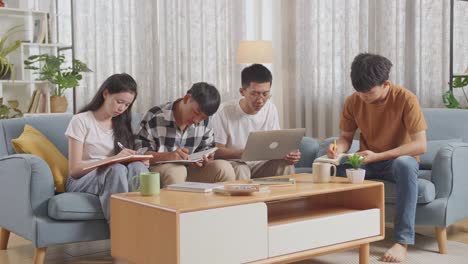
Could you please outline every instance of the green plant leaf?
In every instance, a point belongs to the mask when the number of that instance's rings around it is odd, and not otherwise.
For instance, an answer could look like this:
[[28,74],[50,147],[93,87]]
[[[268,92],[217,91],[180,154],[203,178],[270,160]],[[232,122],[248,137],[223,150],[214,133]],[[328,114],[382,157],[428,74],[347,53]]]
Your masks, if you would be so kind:
[[365,160],[366,159],[362,156],[358,154],[351,155],[353,156],[348,157],[348,160],[343,164],[348,164],[352,166],[355,169],[359,169]]
[[[61,67],[65,62],[65,56],[63,55],[57,56],[45,54],[30,56],[25,62],[25,69],[37,70],[33,73],[39,75],[39,80],[46,80],[53,84],[55,84],[54,95],[61,96],[66,89],[78,86],[80,81],[82,77],[81,73],[90,71],[85,63],[78,60],[73,61],[75,67],[74,71],[72,67]],[[37,63],[40,63],[39,67],[33,66]]]
[[460,104],[458,100],[456,98],[453,93],[454,92],[450,90],[446,92],[442,95],[442,97],[444,105],[448,108],[454,108],[458,109],[460,108]]

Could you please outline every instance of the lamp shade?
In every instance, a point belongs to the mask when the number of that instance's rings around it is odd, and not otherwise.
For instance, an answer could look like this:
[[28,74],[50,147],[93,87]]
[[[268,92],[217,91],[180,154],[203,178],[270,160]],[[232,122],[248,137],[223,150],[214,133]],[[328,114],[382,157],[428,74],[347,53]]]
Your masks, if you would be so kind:
[[238,48],[237,53],[237,64],[263,63],[273,63],[273,58],[272,41],[241,41]]

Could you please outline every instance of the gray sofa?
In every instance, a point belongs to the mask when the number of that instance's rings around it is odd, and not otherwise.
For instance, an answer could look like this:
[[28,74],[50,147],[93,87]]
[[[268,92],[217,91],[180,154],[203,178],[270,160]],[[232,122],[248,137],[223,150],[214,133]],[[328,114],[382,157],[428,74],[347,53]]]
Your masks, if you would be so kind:
[[[468,199],[468,110],[438,109],[423,109],[424,115],[428,124],[427,137],[427,152],[421,156],[420,169],[418,182],[419,186],[418,203],[416,215],[416,225],[431,226],[435,227],[439,245],[439,250],[442,254],[447,252],[446,239],[446,227],[458,221],[468,217],[468,210],[466,206]],[[297,165],[297,172],[311,172],[311,160],[322,155],[326,154],[326,146],[332,143],[334,138],[330,138],[323,141],[319,148],[310,138],[308,144],[301,147],[303,158],[306,162]],[[396,196],[395,184],[391,182],[385,182],[385,217],[387,222],[392,222]],[[354,140],[349,153],[357,152],[359,145],[358,140]]]
[[35,264],[43,263],[46,247],[51,245],[84,241],[100,240],[109,238],[109,227],[103,216],[97,196],[83,193],[66,193],[55,195],[53,179],[51,172],[46,162],[36,156],[27,154],[16,154],[10,143],[11,139],[16,138],[22,133],[24,125],[29,124],[43,133],[61,152],[64,156],[68,157],[68,143],[64,134],[72,115],[54,115],[5,120],[0,120],[0,228],[2,226],[0,250],[6,249],[8,241],[9,231],[27,239],[31,240],[36,249],[34,259]]

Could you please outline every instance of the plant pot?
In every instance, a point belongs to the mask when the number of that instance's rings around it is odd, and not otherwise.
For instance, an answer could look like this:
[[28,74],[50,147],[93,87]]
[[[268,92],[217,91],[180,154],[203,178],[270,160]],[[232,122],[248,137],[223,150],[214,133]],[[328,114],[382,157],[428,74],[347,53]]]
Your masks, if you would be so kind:
[[10,69],[11,68],[4,68],[4,70],[2,71],[0,71],[0,80],[10,80],[11,78],[12,73]]
[[62,113],[66,111],[67,110],[68,104],[67,100],[65,96],[51,96],[50,99],[50,109],[52,113]]
[[365,170],[360,168],[358,169],[346,169],[346,174],[349,182],[352,183],[363,183],[365,178]]

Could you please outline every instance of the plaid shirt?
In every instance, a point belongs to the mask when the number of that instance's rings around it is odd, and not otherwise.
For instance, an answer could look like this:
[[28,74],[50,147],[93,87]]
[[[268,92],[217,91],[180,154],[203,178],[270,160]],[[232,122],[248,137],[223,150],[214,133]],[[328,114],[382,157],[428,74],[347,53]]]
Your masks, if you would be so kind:
[[148,151],[163,152],[171,152],[180,147],[188,148],[190,154],[196,152],[205,150],[214,147],[214,135],[210,117],[197,124],[193,124],[187,127],[185,131],[181,131],[176,124],[172,109],[174,104],[181,99],[161,106],[156,106],[152,108],[146,113],[141,122],[140,127],[135,142],[137,149],[143,147],[148,147]]

